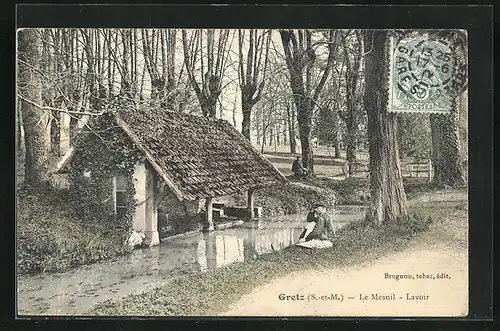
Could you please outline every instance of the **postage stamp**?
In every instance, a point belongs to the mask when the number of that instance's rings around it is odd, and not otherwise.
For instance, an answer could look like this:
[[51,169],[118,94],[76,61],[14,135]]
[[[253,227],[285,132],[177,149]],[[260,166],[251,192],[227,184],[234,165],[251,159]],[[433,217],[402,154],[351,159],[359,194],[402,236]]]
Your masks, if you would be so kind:
[[440,38],[432,31],[413,32],[397,37],[391,37],[389,111],[396,112],[448,113],[455,106],[453,101],[457,94],[456,90],[462,87],[466,78],[462,69],[464,59],[456,54],[456,45],[452,45],[452,39],[444,36]]

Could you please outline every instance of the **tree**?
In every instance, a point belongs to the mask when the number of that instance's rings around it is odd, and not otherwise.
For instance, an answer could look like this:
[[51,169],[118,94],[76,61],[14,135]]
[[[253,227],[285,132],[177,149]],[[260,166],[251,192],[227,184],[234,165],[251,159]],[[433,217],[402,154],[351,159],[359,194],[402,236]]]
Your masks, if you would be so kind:
[[302,155],[302,159],[305,167],[309,169],[310,173],[314,174],[313,163],[313,152],[311,144],[311,136],[313,115],[314,109],[317,105],[318,99],[330,73],[334,57],[335,49],[335,32],[329,29],[326,43],[328,52],[328,57],[322,71],[321,80],[313,87],[313,69],[316,62],[317,64],[317,55],[313,46],[311,30],[280,30],[281,38],[285,56],[286,63],[289,73],[290,83],[297,112],[297,118],[301,143]]
[[454,101],[454,105],[449,114],[431,114],[432,145],[432,156],[434,168],[434,181],[439,185],[454,187],[465,185],[466,180],[462,152],[462,148],[460,130],[460,117],[461,109],[466,107],[467,101],[464,97],[467,84],[467,37],[460,31],[440,31],[436,33],[437,37],[448,39],[451,43],[457,67],[457,72],[451,84],[453,89]]
[[241,93],[241,101],[243,118],[242,121],[242,134],[250,141],[250,128],[251,112],[253,107],[261,98],[262,92],[264,88],[268,63],[269,47],[271,36],[271,31],[263,29],[260,35],[258,30],[252,29],[249,32],[249,44],[246,56],[246,63],[244,63],[244,52],[243,47],[245,35],[245,30],[238,30],[239,61],[238,74]]
[[432,114],[431,117],[432,143],[432,157],[434,169],[434,181],[439,185],[454,187],[465,185],[465,179],[461,148],[459,127],[458,122],[458,110],[453,110],[450,115]]
[[357,134],[359,123],[359,115],[362,111],[358,105],[358,95],[362,95],[359,86],[360,77],[359,73],[362,60],[362,39],[361,32],[357,30],[347,32],[343,37],[342,43],[343,53],[343,60],[345,64],[345,85],[346,111],[339,111],[339,116],[346,125],[347,132],[346,139],[346,156],[349,167],[349,173],[353,175],[355,168],[357,144]]
[[[33,103],[42,104],[42,100],[41,81],[39,71],[40,60],[39,47],[39,38],[36,30],[30,29],[23,29],[18,31],[18,87],[21,98],[21,111],[24,128],[25,152],[25,183],[32,185],[38,185],[48,181],[48,160],[49,138],[47,131],[47,127],[49,123],[49,114],[44,110]],[[29,99],[34,102],[28,102]]]
[[[176,101],[175,94],[176,85],[175,66],[176,34],[176,29],[162,29],[158,31],[153,29],[150,36],[148,29],[142,29],[141,33],[143,48],[143,55],[146,67],[150,77],[152,90],[151,100],[154,104],[159,101],[159,106],[170,110],[174,110]],[[160,45],[161,55],[161,69],[158,63],[158,45]]]
[[293,98],[293,92],[291,91],[289,73],[283,56],[279,53],[280,51],[271,40],[273,50],[269,58],[269,66],[267,70],[267,80],[263,95],[265,101],[261,103],[262,106],[258,108],[265,111],[271,111],[271,107],[268,106],[275,103],[277,104],[277,110],[280,114],[277,116],[281,121],[284,127],[283,131],[284,137],[288,136],[288,139],[283,139],[288,142],[291,154],[295,154],[297,146],[296,141],[296,113]]
[[290,149],[290,153],[295,155],[296,151],[296,141],[295,136],[296,138],[295,128],[296,116],[293,103],[287,101],[286,104],[286,126],[288,130],[289,141]]
[[[199,29],[195,31],[188,38],[187,31],[182,29],[182,38],[184,54],[184,61],[190,84],[194,90],[199,101],[203,116],[209,118],[216,118],[217,103],[222,87],[223,74],[225,70],[228,59],[228,48],[229,30],[219,30],[217,34],[217,42],[215,36],[215,31],[211,29],[206,30],[206,36],[203,35],[203,31]],[[201,83],[198,83],[196,76],[197,71],[200,71]],[[206,47],[202,44],[206,41]],[[199,66],[198,63],[198,55],[199,57]]]
[[365,30],[364,35],[364,45],[368,51],[365,58],[365,81],[364,106],[367,112],[370,162],[370,170],[371,206],[369,215],[375,220],[377,224],[383,223],[396,224],[407,220],[408,216],[406,201],[406,196],[403,185],[397,138],[397,117],[395,113],[389,113],[387,109],[388,91],[387,71],[388,53],[386,49],[387,37],[387,32],[380,30]]
[[[329,146],[333,145],[334,151],[333,159],[340,159],[340,153],[341,131],[340,115],[345,99],[345,95],[341,95],[340,90],[341,81],[343,76],[342,73],[343,69],[338,70],[334,64],[335,71],[333,71],[330,80],[331,84],[327,84],[322,94],[324,94],[323,101],[316,119],[316,125],[318,137],[322,142],[328,144]],[[337,71],[338,77],[334,76]]]
[[[320,107],[318,115],[316,121],[315,129],[315,133],[320,143],[329,146],[333,145],[335,147],[335,152],[339,154],[338,146],[336,146],[338,141],[338,121],[339,121],[337,113],[333,108],[332,103],[328,102],[327,104]],[[339,157],[337,154],[333,157],[337,158]]]

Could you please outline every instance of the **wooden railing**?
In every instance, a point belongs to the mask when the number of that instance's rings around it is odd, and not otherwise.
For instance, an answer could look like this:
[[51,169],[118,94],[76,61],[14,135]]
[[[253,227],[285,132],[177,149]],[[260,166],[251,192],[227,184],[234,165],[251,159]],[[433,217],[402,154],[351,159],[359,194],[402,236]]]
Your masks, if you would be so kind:
[[424,177],[431,181],[434,174],[431,159],[426,161],[420,162],[404,163],[402,171],[403,173],[403,177],[416,178],[420,178]]
[[[427,178],[430,182],[434,175],[433,167],[430,159],[425,161],[417,162],[402,162],[402,174],[404,178]],[[357,165],[354,173],[364,173],[367,177],[369,173],[369,168],[368,164],[364,165]]]

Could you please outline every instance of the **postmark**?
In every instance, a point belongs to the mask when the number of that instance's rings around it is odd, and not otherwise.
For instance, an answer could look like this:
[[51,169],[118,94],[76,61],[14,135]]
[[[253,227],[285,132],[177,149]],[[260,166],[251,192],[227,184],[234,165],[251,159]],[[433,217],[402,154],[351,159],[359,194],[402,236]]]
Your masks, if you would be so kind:
[[450,36],[440,37],[428,32],[413,32],[400,37],[392,36],[390,40],[390,54],[389,99],[388,112],[447,113],[454,109],[454,98],[462,91],[466,81],[466,72],[463,55],[457,50],[456,41]]

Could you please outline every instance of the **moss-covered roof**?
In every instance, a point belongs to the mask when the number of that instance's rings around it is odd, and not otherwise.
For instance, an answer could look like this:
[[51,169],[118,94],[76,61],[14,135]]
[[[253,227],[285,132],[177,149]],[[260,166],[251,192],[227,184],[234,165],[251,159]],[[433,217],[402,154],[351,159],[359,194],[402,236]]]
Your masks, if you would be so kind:
[[271,163],[258,152],[244,136],[225,120],[216,120],[157,109],[117,111],[117,122],[145,154],[146,158],[179,198],[189,200],[208,197],[224,196],[254,188],[262,187],[284,183],[286,179]]

